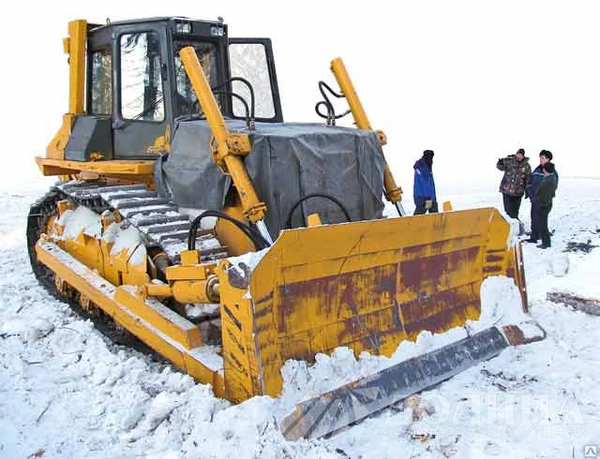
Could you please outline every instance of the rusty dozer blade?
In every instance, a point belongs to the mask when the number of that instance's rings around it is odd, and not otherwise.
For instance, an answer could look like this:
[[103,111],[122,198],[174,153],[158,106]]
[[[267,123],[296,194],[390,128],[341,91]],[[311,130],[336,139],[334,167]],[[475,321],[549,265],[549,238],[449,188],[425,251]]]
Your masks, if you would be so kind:
[[240,275],[240,266],[221,265],[220,280],[224,369],[228,399],[241,402],[255,395],[279,396],[283,386],[282,367],[289,359],[313,362],[318,353],[331,354],[337,347],[346,346],[358,357],[361,352],[390,357],[402,341],[414,341],[423,330],[438,334],[479,319],[481,311],[481,285],[488,276],[505,276],[513,279],[519,290],[524,310],[526,305],[525,286],[519,247],[510,241],[510,225],[495,208],[485,208],[412,217],[395,218],[302,228],[283,231],[253,269],[248,268]]
[[[468,337],[433,351],[396,364],[369,376],[337,388],[314,398],[299,403],[292,412],[284,418],[281,424],[283,433],[287,440],[296,440],[302,438],[317,438],[328,434],[379,411],[412,395],[442,382],[482,362],[493,358],[510,345],[522,344],[542,339],[545,335],[542,329],[538,327],[538,334],[528,340],[513,341],[505,328],[501,331],[494,326]],[[516,325],[511,325],[510,330],[518,329]]]

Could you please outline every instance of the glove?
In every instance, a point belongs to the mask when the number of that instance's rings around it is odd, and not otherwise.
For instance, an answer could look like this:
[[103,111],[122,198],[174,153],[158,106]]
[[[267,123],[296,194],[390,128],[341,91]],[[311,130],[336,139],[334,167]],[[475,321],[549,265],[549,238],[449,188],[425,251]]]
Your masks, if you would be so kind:
[[428,210],[432,208],[433,204],[433,200],[430,199],[426,199],[425,202],[425,209]]

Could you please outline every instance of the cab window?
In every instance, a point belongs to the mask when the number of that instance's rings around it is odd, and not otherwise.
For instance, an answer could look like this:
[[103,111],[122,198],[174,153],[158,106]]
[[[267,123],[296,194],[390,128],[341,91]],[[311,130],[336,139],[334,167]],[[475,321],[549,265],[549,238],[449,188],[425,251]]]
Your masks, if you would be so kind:
[[112,68],[111,49],[108,47],[101,50],[92,52],[91,57],[91,113],[95,115],[110,115],[112,112]]
[[124,34],[120,37],[120,44],[121,86],[120,90],[121,102],[120,108],[123,119],[130,120],[163,121],[165,116],[159,40],[158,34],[151,32],[134,33]]
[[[231,43],[229,47],[231,73],[232,77],[243,77],[252,85],[255,97],[255,117],[259,119],[269,119],[275,117],[275,108],[273,95],[270,78],[266,49],[264,45],[260,43]],[[243,98],[249,103],[250,101],[250,95],[249,90],[245,84],[235,80],[232,84],[232,91]],[[241,117],[245,116],[245,109],[243,103],[236,98],[233,98],[233,113],[235,117]]]

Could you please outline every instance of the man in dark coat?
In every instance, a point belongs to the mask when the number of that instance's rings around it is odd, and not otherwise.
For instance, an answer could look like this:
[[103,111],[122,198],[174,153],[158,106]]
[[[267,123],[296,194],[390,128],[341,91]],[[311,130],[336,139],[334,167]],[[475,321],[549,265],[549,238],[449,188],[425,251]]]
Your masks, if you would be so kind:
[[[540,165],[535,168],[530,177],[529,183],[526,185],[525,196],[529,198],[531,203],[531,235],[530,240],[534,240],[537,242],[539,238],[539,232],[536,226],[535,212],[536,200],[536,192],[544,176],[543,168],[545,164],[551,162],[553,158],[553,154],[547,150],[542,150],[539,155],[540,161]],[[557,186],[559,178],[555,168],[553,175],[556,180]]]
[[424,214],[427,212],[433,213],[438,212],[438,207],[436,195],[435,185],[432,172],[432,165],[434,153],[432,150],[425,150],[422,157],[414,164],[414,193],[415,210],[414,215]]
[[525,155],[525,151],[521,147],[515,155],[510,155],[504,158],[499,159],[496,165],[498,169],[504,172],[499,191],[503,194],[504,211],[512,218],[518,219],[519,210],[522,198],[525,192],[525,188],[528,182],[531,171],[529,160]]
[[[535,193],[535,213],[534,217],[536,222],[535,226],[543,243],[537,247],[544,249],[551,247],[550,235],[548,227],[548,217],[552,207],[552,202],[555,195],[557,184],[557,180],[554,174],[555,168],[553,163],[547,162],[543,167],[543,172],[544,176],[540,182]],[[534,234],[528,242],[537,242],[537,239],[533,239]]]

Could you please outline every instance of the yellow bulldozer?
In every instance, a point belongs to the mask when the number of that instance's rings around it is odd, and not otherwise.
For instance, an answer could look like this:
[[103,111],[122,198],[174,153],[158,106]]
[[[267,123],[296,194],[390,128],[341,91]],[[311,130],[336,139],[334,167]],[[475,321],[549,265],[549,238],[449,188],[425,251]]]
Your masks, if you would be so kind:
[[[32,206],[28,219],[27,237],[32,267],[42,285],[99,323],[114,323],[200,382],[212,385],[215,394],[238,403],[257,395],[279,396],[283,387],[282,366],[291,359],[313,362],[318,353],[330,354],[338,347],[390,357],[404,340],[415,340],[422,331],[441,333],[479,319],[481,311],[480,287],[488,276],[512,277],[527,307],[521,248],[510,241],[510,223],[493,207],[408,217],[401,206],[402,195],[383,156],[384,132],[373,130],[341,58],[330,62],[340,92],[323,82],[318,83],[323,99],[315,105],[320,123],[284,123],[271,43],[268,39],[232,39],[223,20],[211,21],[166,17],[97,24],[78,19],[69,23],[64,49],[69,58],[69,109],[43,157],[35,157],[42,174],[61,179]],[[317,437],[354,422],[501,352],[507,346],[532,340],[517,325],[491,326],[456,342],[301,402],[282,424],[286,438]],[[383,217],[384,197],[395,206],[399,216]],[[357,128],[336,126],[336,121],[349,113]],[[333,99],[346,99],[348,112],[336,114]]]

